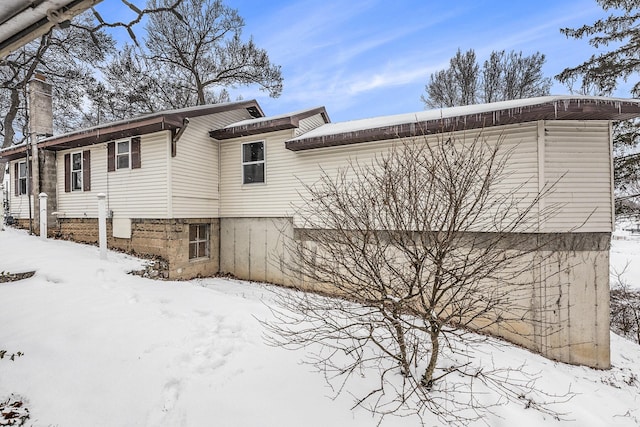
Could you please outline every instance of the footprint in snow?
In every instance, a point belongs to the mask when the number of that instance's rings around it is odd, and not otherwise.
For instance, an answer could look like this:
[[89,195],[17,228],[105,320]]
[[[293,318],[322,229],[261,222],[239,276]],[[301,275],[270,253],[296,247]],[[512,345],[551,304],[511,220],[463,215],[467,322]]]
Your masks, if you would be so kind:
[[151,413],[147,424],[152,426],[171,425],[174,423],[169,423],[170,419],[175,418],[175,414],[172,414],[180,395],[181,382],[176,379],[170,379],[163,387],[159,411],[155,411]]
[[165,384],[163,392],[163,397],[164,401],[162,410],[165,412],[169,412],[174,408],[177,401],[179,397],[180,387],[180,380],[173,379]]

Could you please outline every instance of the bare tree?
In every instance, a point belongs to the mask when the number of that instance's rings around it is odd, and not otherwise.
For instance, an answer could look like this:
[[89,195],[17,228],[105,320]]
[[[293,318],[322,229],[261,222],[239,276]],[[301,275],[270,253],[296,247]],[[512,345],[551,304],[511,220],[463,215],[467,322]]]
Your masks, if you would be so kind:
[[[288,242],[287,266],[299,287],[341,298],[331,298],[315,293],[279,293],[279,308],[274,310],[276,320],[267,324],[273,344],[296,348],[318,343],[320,349],[311,361],[331,382],[338,381],[338,392],[373,368],[380,376],[367,394],[357,397],[356,404],[382,415],[434,414],[446,422],[462,424],[482,416],[492,405],[478,402],[473,383],[477,381],[512,400],[538,393],[528,404],[546,412],[542,393],[534,389],[532,377],[506,369],[483,368],[469,362],[460,346],[472,346],[481,337],[467,332],[501,328],[503,334],[530,340],[522,321],[535,323],[530,308],[533,272],[541,272],[546,261],[539,252],[551,240],[514,238],[513,234],[534,230],[538,220],[556,212],[557,206],[537,211],[541,193],[524,199],[519,187],[506,184],[509,175],[505,169],[510,150],[479,135],[471,140],[457,139],[454,134],[430,140],[399,143],[370,163],[353,161],[335,175],[323,173],[317,184],[304,185],[303,202],[295,214],[301,226],[297,240]],[[460,374],[469,380],[464,385],[458,380]]]
[[[236,85],[258,85],[273,97],[278,97],[282,90],[282,79],[280,67],[271,64],[266,51],[257,47],[251,38],[247,41],[241,39],[244,21],[235,9],[228,7],[220,0],[184,0],[177,9],[178,15],[169,13],[152,15],[147,26],[146,53],[148,58],[160,64],[161,72],[156,77],[168,76],[182,88],[188,91],[193,97],[192,104],[201,105],[212,101],[217,95],[213,91]],[[150,7],[160,7],[167,4],[169,0],[149,0]]]
[[[113,40],[104,32],[97,32],[94,36],[97,46],[84,30],[72,26],[67,29],[53,28],[49,33],[17,50],[0,61],[0,115],[2,119],[0,126],[0,149],[24,142],[28,136],[27,85],[37,72],[45,73],[49,81],[53,84],[54,118],[54,128],[58,131],[66,131],[81,123],[82,110],[86,88],[93,84],[93,64],[104,59],[104,55],[113,48]],[[75,18],[77,22],[87,24],[91,20],[85,15]],[[0,161],[0,184],[4,177],[5,163]]]
[[493,51],[481,68],[477,62],[475,53],[472,48],[463,54],[458,48],[457,54],[450,60],[449,68],[432,74],[426,88],[426,94],[420,97],[427,107],[438,108],[474,104],[480,102],[492,102],[546,95],[549,94],[552,79],[544,77],[542,70],[545,60],[545,56],[538,52],[529,56],[523,56],[522,52]]
[[477,103],[477,98],[479,67],[476,60],[475,50],[471,49],[463,54],[459,48],[456,55],[450,59],[449,69],[441,70],[431,75],[429,83],[426,87],[427,97],[422,96],[422,100],[429,106],[435,108],[447,107],[461,105],[468,105]]
[[170,13],[180,16],[175,10],[184,0],[167,1],[162,5],[141,9],[126,0],[120,0],[123,4],[133,11],[135,16],[129,21],[106,22],[97,11],[87,12],[75,18],[62,28],[54,26],[49,33],[19,49],[0,61],[0,113],[3,118],[0,128],[2,139],[1,147],[5,147],[25,141],[27,133],[26,90],[27,82],[32,79],[36,71],[44,72],[53,84],[54,94],[54,127],[59,131],[67,131],[86,123],[84,107],[87,95],[91,95],[91,90],[99,85],[94,76],[94,68],[104,61],[108,55],[114,52],[114,40],[105,30],[120,27],[126,29],[133,40],[137,41],[133,28],[146,16],[162,13]]

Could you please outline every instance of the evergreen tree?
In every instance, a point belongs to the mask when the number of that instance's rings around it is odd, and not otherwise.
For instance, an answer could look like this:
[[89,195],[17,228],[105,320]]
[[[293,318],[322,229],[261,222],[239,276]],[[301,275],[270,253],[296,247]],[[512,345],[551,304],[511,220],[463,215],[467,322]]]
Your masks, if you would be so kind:
[[[588,43],[599,51],[582,64],[564,70],[555,78],[573,89],[575,83],[579,83],[578,91],[583,94],[604,95],[611,95],[621,81],[635,81],[630,93],[634,96],[640,96],[640,79],[638,78],[640,70],[640,0],[597,0],[598,4],[609,14],[606,18],[600,19],[590,25],[585,25],[579,28],[564,28],[559,30],[569,38],[579,39],[588,38]],[[637,120],[614,123],[614,143],[615,187],[619,194],[639,194],[640,160],[639,150],[640,136],[640,128]]]
[[[562,83],[570,85],[581,77],[581,91],[601,95],[610,95],[617,87],[620,80],[626,80],[635,75],[635,81],[640,70],[640,0],[596,0],[606,13],[611,11],[610,15],[590,25],[585,25],[579,28],[564,28],[559,30],[569,38],[580,39],[585,37],[589,38],[588,43],[599,51],[582,64],[563,70],[556,78]],[[640,96],[640,81],[636,81],[631,91],[634,96]],[[606,51],[600,51],[610,46],[613,48]]]

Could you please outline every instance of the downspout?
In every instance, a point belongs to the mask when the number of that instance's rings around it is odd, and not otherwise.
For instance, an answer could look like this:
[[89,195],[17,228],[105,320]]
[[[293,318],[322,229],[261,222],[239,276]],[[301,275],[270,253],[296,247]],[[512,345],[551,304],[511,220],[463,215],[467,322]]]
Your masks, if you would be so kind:
[[218,168],[217,172],[218,180],[217,184],[218,200],[217,214],[218,220],[218,268],[217,266],[218,273],[221,273],[221,254],[222,244],[221,240],[222,236],[221,232],[222,228],[221,215],[221,166],[222,163],[221,158],[221,140],[216,140],[218,148]]
[[171,143],[171,157],[175,157],[177,154],[177,143],[180,139],[184,133],[189,123],[189,119],[185,117],[183,120],[183,125],[178,131],[172,138]]

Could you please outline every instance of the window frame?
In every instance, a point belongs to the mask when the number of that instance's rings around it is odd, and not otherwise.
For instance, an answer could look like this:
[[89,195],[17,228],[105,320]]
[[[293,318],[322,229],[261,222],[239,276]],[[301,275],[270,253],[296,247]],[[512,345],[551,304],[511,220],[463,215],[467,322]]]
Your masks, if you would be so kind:
[[[129,137],[128,139],[118,140],[114,141],[115,157],[115,170],[120,170],[131,169],[132,163],[132,147],[131,140]],[[119,159],[126,155],[127,159],[127,167],[120,167]],[[120,145],[126,143],[128,148],[126,153],[119,153],[118,149]]]
[[[17,169],[18,173],[17,181],[18,185],[18,196],[27,195],[28,191],[28,184],[27,182],[29,173],[27,166],[27,161],[19,161]],[[21,166],[25,166],[23,170],[21,170]],[[22,173],[24,170],[24,176]],[[24,192],[23,190],[24,187]]]
[[[199,260],[210,259],[210,244],[211,228],[209,223],[195,223],[193,224],[189,224],[188,233],[189,233],[188,240],[189,238],[188,257],[189,261],[195,261]],[[194,240],[191,239],[192,227],[196,227],[196,235]],[[205,254],[200,254],[200,244],[205,243],[205,249],[204,247]],[[204,229],[204,236],[201,236],[201,229]],[[192,252],[192,245],[194,249]]]
[[[70,188],[71,192],[84,191],[84,154],[81,150],[77,152],[70,152],[70,163],[69,167],[70,181]],[[77,154],[80,158],[80,169],[78,170],[74,169],[74,158]],[[79,188],[76,188],[75,185],[74,174],[77,174],[79,177]]]
[[[263,139],[259,141],[255,141],[245,142],[241,144],[241,175],[242,185],[262,185],[266,184],[266,143]],[[262,160],[250,161],[245,161],[244,155],[245,151],[244,146],[253,144],[262,144]],[[262,181],[246,182],[245,171],[245,166],[259,165],[262,164]]]

